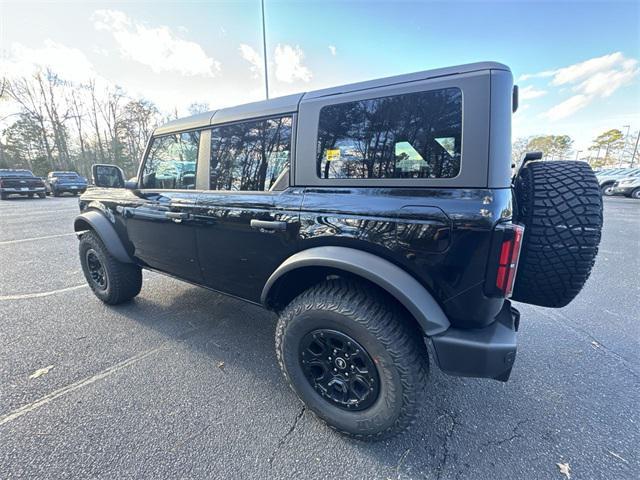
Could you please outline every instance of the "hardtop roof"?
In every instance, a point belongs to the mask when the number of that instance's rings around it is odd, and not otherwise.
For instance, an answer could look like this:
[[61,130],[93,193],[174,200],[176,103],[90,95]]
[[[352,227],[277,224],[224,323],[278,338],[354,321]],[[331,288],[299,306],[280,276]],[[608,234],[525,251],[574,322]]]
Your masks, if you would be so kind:
[[309,98],[317,98],[339,94],[364,90],[390,85],[486,70],[503,70],[510,71],[509,66],[496,62],[478,62],[469,64],[423,71],[371,80],[306,92],[215,110],[171,121],[158,127],[154,131],[154,135],[159,135],[205,127],[213,125],[292,112],[296,111],[301,100]]

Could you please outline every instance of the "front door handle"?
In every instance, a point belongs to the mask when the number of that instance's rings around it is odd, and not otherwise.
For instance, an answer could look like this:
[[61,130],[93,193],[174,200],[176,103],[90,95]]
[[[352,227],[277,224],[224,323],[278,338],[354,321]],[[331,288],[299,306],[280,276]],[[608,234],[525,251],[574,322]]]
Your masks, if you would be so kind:
[[251,228],[260,230],[261,231],[286,231],[287,223],[283,221],[266,221],[262,220],[252,219],[250,223]]
[[189,213],[183,212],[165,212],[165,216],[170,219],[178,223],[189,218]]

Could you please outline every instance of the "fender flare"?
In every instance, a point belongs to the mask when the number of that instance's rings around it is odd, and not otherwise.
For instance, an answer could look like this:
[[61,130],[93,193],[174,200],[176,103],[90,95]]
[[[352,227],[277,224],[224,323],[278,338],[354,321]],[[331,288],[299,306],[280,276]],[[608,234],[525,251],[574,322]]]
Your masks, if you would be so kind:
[[82,232],[88,230],[87,225],[97,234],[111,255],[121,262],[126,263],[134,263],[133,259],[128,254],[114,227],[105,215],[96,210],[90,210],[77,216],[74,221],[74,232]]
[[416,318],[426,336],[432,336],[443,332],[449,328],[450,322],[437,302],[424,286],[404,270],[385,259],[370,253],[346,247],[325,246],[311,248],[294,254],[282,263],[271,275],[264,286],[261,297],[262,303],[266,306],[270,290],[283,275],[299,268],[315,266],[336,268],[362,277],[384,289],[402,304]]

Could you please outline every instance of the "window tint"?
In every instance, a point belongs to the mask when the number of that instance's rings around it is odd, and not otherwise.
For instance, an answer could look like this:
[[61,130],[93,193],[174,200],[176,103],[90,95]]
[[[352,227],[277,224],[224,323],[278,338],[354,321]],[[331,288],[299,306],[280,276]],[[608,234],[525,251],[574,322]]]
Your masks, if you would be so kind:
[[184,132],[186,133],[175,134],[154,138],[143,172],[143,188],[166,189],[195,189],[196,166],[198,154],[199,132]]
[[320,178],[450,178],[459,174],[460,165],[462,118],[462,94],[458,87],[440,90],[412,93],[326,106],[320,112],[317,152],[317,173]]
[[267,191],[272,187],[282,172],[289,166],[291,145],[291,132],[292,118],[288,116],[279,118],[254,121],[216,127],[212,130],[210,176],[210,188],[214,190],[257,191]]

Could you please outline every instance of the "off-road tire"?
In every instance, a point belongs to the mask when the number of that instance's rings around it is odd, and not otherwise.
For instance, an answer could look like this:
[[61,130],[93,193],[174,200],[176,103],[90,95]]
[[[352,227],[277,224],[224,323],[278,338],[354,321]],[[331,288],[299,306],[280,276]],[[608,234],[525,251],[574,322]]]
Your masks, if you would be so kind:
[[585,162],[569,161],[534,161],[526,164],[515,179],[515,190],[517,206],[516,220],[525,225],[522,249],[512,299],[522,302],[547,307],[564,307],[579,293],[589,276],[594,264],[600,240],[603,221],[603,209],[602,198],[598,182],[591,168]]
[[[343,434],[363,440],[378,440],[391,437],[406,429],[414,420],[421,404],[428,372],[428,354],[421,332],[411,324],[400,309],[385,298],[383,293],[356,281],[337,279],[318,284],[298,296],[281,312],[276,331],[276,352],[280,368],[294,391],[305,405],[332,428]],[[345,333],[362,345],[375,363],[380,381],[380,395],[370,407],[359,411],[346,411],[329,402],[318,393],[304,375],[299,358],[299,346],[302,338],[308,333],[321,328],[328,328]]]
[[[84,275],[89,285],[97,297],[105,303],[112,305],[120,304],[130,300],[136,296],[140,292],[142,284],[142,272],[139,266],[118,261],[110,254],[98,236],[93,231],[89,231],[82,234],[79,244],[80,259]],[[102,289],[98,287],[91,277],[86,258],[86,254],[89,249],[94,251],[102,264],[106,272],[107,282],[106,288]]]

